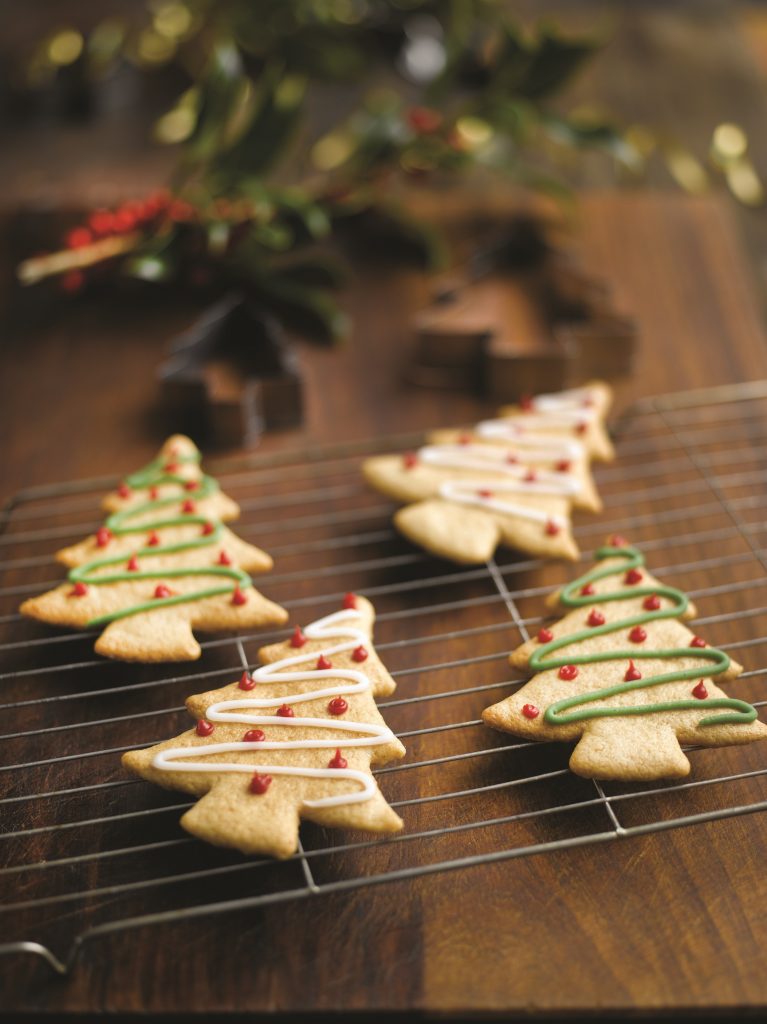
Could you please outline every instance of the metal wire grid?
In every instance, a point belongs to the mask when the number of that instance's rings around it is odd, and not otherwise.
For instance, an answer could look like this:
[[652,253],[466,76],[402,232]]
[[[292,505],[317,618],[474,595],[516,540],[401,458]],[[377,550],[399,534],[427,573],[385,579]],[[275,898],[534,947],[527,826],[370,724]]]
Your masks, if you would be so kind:
[[[4,662],[3,747],[12,754],[0,770],[9,787],[0,800],[6,825],[0,841],[9,855],[0,875],[9,895],[0,910],[7,941],[0,953],[37,953],[57,972],[68,972],[86,941],[126,929],[240,910],[684,826],[767,809],[767,770],[759,745],[693,753],[693,781],[647,786],[605,785],[578,779],[566,768],[568,751],[556,744],[526,744],[483,728],[479,712],[524,682],[511,676],[506,656],[542,619],[543,597],[573,570],[503,553],[483,567],[456,569],[408,546],[389,526],[392,505],[362,487],[359,460],[373,450],[405,448],[420,439],[405,437],[285,455],[247,458],[213,467],[225,490],[241,499],[240,535],[263,544],[275,557],[278,571],[256,582],[266,594],[290,608],[293,621],[307,621],[334,608],[347,588],[370,595],[379,610],[376,646],[398,682],[397,696],[379,706],[409,750],[406,760],[377,771],[384,792],[405,820],[405,832],[384,840],[304,826],[298,853],[280,864],[205,847],[179,830],[177,819],[190,802],[121,775],[119,753],[166,738],[187,727],[182,700],[191,693],[221,685],[254,662],[257,647],[287,632],[208,639],[200,664],[164,668],[110,665],[92,655],[92,635],[57,633],[22,621],[13,609],[23,596],[53,584],[50,553],[96,528],[98,494],[114,480],[94,480],[25,491],[6,510],[0,555],[7,585],[1,589]],[[767,610],[763,511],[767,506],[767,381],[655,399],[636,405],[617,427],[618,462],[595,471],[608,511],[601,517],[581,517],[575,533],[584,549],[597,545],[608,530],[628,531],[643,547],[653,571],[689,591],[699,608],[696,630],[721,631],[720,645],[743,656],[747,669],[728,689],[760,706],[767,665]]]

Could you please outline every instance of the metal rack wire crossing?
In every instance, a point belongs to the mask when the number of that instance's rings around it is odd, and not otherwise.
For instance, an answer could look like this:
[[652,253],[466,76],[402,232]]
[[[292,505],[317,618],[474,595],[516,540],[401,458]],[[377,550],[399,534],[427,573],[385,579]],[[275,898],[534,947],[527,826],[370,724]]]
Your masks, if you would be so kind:
[[[2,686],[12,689],[55,672],[57,685],[0,702],[4,717],[2,744],[17,744],[19,759],[0,765],[0,777],[21,789],[0,797],[0,814],[33,805],[38,816],[0,832],[0,849],[10,849],[0,880],[24,879],[18,895],[0,907],[0,921],[36,914],[35,931],[0,946],[0,954],[28,953],[43,958],[58,974],[72,970],[81,949],[94,939],[132,929],[228,913],[599,843],[767,810],[767,770],[764,757],[742,747],[711,760],[715,770],[689,781],[633,788],[576,780],[550,745],[514,741],[483,728],[478,712],[525,680],[510,677],[506,654],[541,621],[542,598],[552,587],[535,581],[544,563],[503,554],[480,568],[445,567],[399,539],[388,523],[392,508],[358,482],[359,460],[374,451],[410,447],[421,438],[405,436],[282,455],[246,457],[213,470],[227,490],[277,485],[277,493],[239,500],[244,514],[237,532],[260,542],[278,558],[312,557],[320,563],[265,576],[264,590],[301,585],[305,593],[279,600],[295,614],[332,607],[345,590],[325,589],[353,576],[365,594],[384,603],[376,623],[393,637],[377,641],[377,650],[404,662],[391,673],[401,684],[397,696],[379,705],[403,739],[417,743],[414,757],[375,772],[406,822],[406,831],[387,839],[350,839],[316,829],[278,869],[298,870],[273,889],[230,898],[223,885],[230,879],[247,885],[276,866],[272,860],[210,854],[211,864],[190,871],[173,858],[200,844],[178,831],[90,849],[83,836],[93,830],[175,821],[191,800],[152,804],[152,788],[139,780],[110,777],[122,751],[166,738],[183,719],[183,705],[163,695],[185,695],[223,682],[254,663],[247,646],[281,639],[285,631],[205,640],[200,671],[156,670],[138,680],[112,679],[103,661],[90,656],[67,659],[69,649],[87,647],[95,634],[43,633],[0,643],[5,664],[17,654],[42,661],[0,672]],[[699,581],[685,590],[701,604],[697,626],[742,627],[748,635],[719,646],[748,652],[748,669],[729,687],[760,707],[767,667],[767,527],[759,517],[767,505],[767,385],[766,381],[645,400],[620,421],[616,433],[619,461],[595,474],[609,512],[600,519],[584,520],[575,532],[584,548],[611,530],[635,530],[657,576]],[[101,479],[32,489],[19,494],[2,516],[0,569],[13,577],[0,596],[10,609],[23,594],[50,586],[51,544],[79,538],[98,524],[87,516],[113,481]],[[94,780],[23,790],[29,772],[95,762]],[[25,861],[26,843],[52,835],[74,835],[81,846],[63,855]],[[62,907],[83,921],[70,940],[47,941],[46,930]],[[79,889],[46,880],[85,866],[98,868],[104,883]],[[115,900],[160,892],[169,907],[146,913],[123,912]],[[585,831],[548,838],[547,823],[578,816],[589,823]],[[116,743],[103,738],[144,721],[149,729],[141,742]],[[147,794],[143,807],[115,809],[101,801],[123,793]],[[206,903],[172,893],[204,880],[216,890]],[[134,698],[129,708],[87,718],[90,703]],[[77,751],[59,756],[44,746],[61,736],[78,737]],[[451,800],[469,808],[464,820],[448,823],[443,810]],[[51,513],[38,503],[54,501],[66,525],[40,526]],[[3,606],[0,627],[31,628]],[[674,813],[680,796],[701,801],[694,813]],[[32,717],[51,707],[63,720],[39,726]],[[110,879],[109,870],[128,864],[138,877]],[[41,579],[19,584],[13,574],[40,569]],[[513,803],[532,790],[542,795],[538,806]],[[753,592],[747,607],[726,608],[728,601]],[[152,856],[167,856],[170,872],[158,872]],[[72,816],[61,821],[58,807],[78,802]],[[445,657],[422,657],[427,645],[438,645]],[[89,907],[101,900],[106,909],[94,923]],[[439,791],[423,792],[424,768]],[[430,752],[427,743],[447,737],[450,744]],[[462,626],[477,611],[491,621]],[[465,655],[466,641],[491,649]],[[15,558],[14,549],[31,547],[45,550]],[[646,821],[631,810],[649,800]],[[150,711],[139,710],[144,696],[155,701]],[[317,528],[322,536],[300,536]]]

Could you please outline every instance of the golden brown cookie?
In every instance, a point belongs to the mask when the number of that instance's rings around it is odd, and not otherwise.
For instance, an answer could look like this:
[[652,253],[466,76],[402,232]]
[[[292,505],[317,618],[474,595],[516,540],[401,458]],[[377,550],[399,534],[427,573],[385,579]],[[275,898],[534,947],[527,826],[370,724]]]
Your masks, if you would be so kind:
[[296,851],[301,817],[323,825],[393,833],[403,824],[381,794],[369,768],[403,756],[405,748],[384,723],[373,697],[391,694],[396,686],[372,647],[373,607],[363,596],[347,595],[342,609],[294,632],[291,640],[263,648],[258,654],[263,666],[226,687],[189,698],[186,706],[198,721],[195,729],[156,746],[124,754],[123,763],[131,772],[167,788],[181,790],[201,798],[180,820],[189,832],[216,845],[234,847],[248,854],[265,854],[285,858]]

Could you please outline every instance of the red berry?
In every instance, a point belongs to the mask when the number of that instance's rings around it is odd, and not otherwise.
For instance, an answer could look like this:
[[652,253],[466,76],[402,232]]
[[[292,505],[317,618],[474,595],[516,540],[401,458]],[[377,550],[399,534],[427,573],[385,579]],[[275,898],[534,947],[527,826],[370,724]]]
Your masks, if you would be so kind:
[[76,582],[71,590],[68,595],[70,597],[80,597],[85,596],[88,592],[88,588],[86,584],[82,582]]
[[439,112],[427,107],[419,106],[411,107],[407,114],[407,119],[409,124],[414,131],[419,134],[431,134],[439,130],[442,124],[442,116]]
[[88,225],[95,236],[103,236],[108,234],[113,230],[114,224],[112,212],[105,209],[99,209],[92,212],[88,219]]
[[214,724],[204,719],[200,719],[197,723],[196,728],[196,733],[200,736],[205,737],[211,735],[214,730]]
[[172,595],[172,591],[167,585],[163,584],[158,584],[155,589],[154,594],[154,598],[159,599],[166,598]]
[[493,497],[493,491],[489,489],[484,488],[477,491],[477,496],[483,499],[488,500]]
[[704,699],[708,697],[708,692],[704,682],[705,681],[701,679],[699,683],[693,688],[692,692],[693,696],[699,699]]
[[541,643],[549,643],[553,638],[553,634],[548,628],[543,627],[539,631],[537,635],[537,640]]
[[412,452],[408,452],[403,455],[403,462],[404,468],[408,469],[412,469],[417,465],[418,461],[418,457],[416,453]]
[[457,440],[460,445],[468,445],[471,443],[472,439],[471,435],[467,433],[463,433],[458,436]]
[[81,290],[85,283],[85,276],[83,272],[79,270],[70,270],[61,277],[60,282],[60,286],[62,290],[68,293],[73,294]]
[[260,729],[253,729],[246,732],[243,736],[243,742],[262,742],[265,738],[265,733]]
[[123,482],[118,488],[117,492],[119,496],[124,499],[129,497],[131,493],[131,489]]
[[217,560],[217,564],[223,566],[231,566],[231,560],[224,550],[222,550],[219,555]]
[[632,568],[625,573],[624,582],[631,585],[637,584],[643,579],[643,575],[641,571],[635,568]]
[[602,626],[605,622],[605,616],[600,611],[593,609],[590,613],[587,619],[587,625],[593,627]]
[[291,718],[295,717],[295,713],[293,709],[290,705],[284,704],[277,709],[276,715],[280,717]]
[[163,468],[165,473],[169,474],[173,474],[177,473],[179,469],[179,465],[175,463],[169,461]]
[[184,483],[184,489],[189,492],[197,490],[199,487],[198,481],[193,480],[189,480]]
[[706,641],[702,638],[698,636],[694,636],[690,642],[690,646],[694,648],[705,648],[707,645]]
[[645,641],[647,637],[646,631],[640,626],[633,627],[628,636],[629,640],[634,643],[641,643]]
[[137,218],[129,204],[123,204],[114,214],[113,221],[114,227],[117,232],[127,232],[132,230],[136,224]]
[[593,583],[587,583],[581,587],[580,593],[584,596],[590,596],[595,593],[595,589]]
[[186,514],[193,514],[196,510],[196,506],[194,501],[190,499],[186,499],[182,504],[181,511]]
[[345,714],[348,709],[348,702],[342,697],[334,697],[328,704],[328,712],[332,715],[339,716]]
[[158,489],[155,485],[149,488],[149,496],[151,500],[156,500],[158,497]]
[[545,530],[546,535],[550,536],[554,536],[558,535],[561,531],[561,526],[553,520],[550,519],[546,521]]
[[160,538],[156,531],[152,531],[149,535],[146,542],[148,546],[158,546],[160,543]]
[[538,717],[540,713],[539,709],[534,705],[527,702],[522,708],[522,713],[526,718],[530,719],[534,719]]
[[346,593],[343,599],[342,604],[343,609],[357,609],[357,597],[354,593],[350,593]]
[[107,546],[112,539],[113,535],[110,529],[106,527],[101,527],[97,530],[96,537],[96,543],[98,547],[102,548]]
[[643,609],[650,611],[659,610],[661,603],[659,596],[653,594],[645,598],[643,602]]
[[521,396],[519,401],[519,405],[522,411],[527,412],[531,412],[534,407],[534,401],[531,395],[526,394]]
[[246,669],[242,674],[238,684],[239,688],[245,691],[249,691],[255,688],[256,683],[250,673]]
[[559,460],[556,464],[556,470],[560,472],[569,472],[571,468],[572,464],[570,460],[562,459],[564,460]]
[[633,661],[629,661],[629,666],[625,673],[624,678],[625,681],[635,681],[642,678],[642,674],[636,667]]
[[139,570],[139,565],[137,557],[134,554],[129,560],[126,567],[128,571],[134,572]]
[[353,661],[360,663],[365,661],[368,657],[368,651],[362,644],[354,649],[352,653],[352,657]]
[[348,764],[347,760],[342,755],[340,749],[337,749],[333,758],[328,763],[328,767],[332,769],[343,769],[347,768]]
[[574,665],[565,665],[560,667],[558,674],[559,678],[566,681],[573,681],[578,675],[578,668]]
[[306,644],[307,640],[302,631],[300,626],[296,626],[290,640],[291,647],[296,648],[301,648]]
[[91,244],[93,237],[91,233],[87,228],[81,227],[77,227],[68,232],[65,239],[67,248],[72,249],[77,249],[85,247]]
[[332,663],[322,653],[318,659],[315,667],[319,670],[327,670],[332,668]]
[[208,536],[213,534],[215,530],[215,525],[210,522],[206,522],[202,525],[201,532],[202,536]]
[[252,778],[249,785],[250,792],[256,795],[262,795],[266,793],[272,781],[272,777],[268,775],[257,773],[255,773]]
[[247,595],[240,589],[239,585],[235,585],[232,594],[231,603],[236,606],[242,606],[247,603]]
[[537,472],[533,469],[529,469],[523,478],[523,482],[530,483],[537,481]]

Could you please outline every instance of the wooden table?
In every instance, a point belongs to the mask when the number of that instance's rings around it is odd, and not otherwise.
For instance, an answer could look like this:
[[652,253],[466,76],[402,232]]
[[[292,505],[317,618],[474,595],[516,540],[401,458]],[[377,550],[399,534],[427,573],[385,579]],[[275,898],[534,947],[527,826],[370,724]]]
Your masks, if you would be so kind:
[[[752,815],[615,843],[567,850],[231,916],[116,935],[89,948],[70,977],[54,980],[43,964],[22,956],[0,966],[6,972],[4,1010],[76,1011],[400,1011],[456,1014],[481,1011],[509,1015],[570,1011],[644,1011],[746,1008],[755,1011],[767,1005],[765,882],[766,815]],[[767,377],[767,347],[746,263],[726,207],[715,199],[688,200],[676,194],[635,192],[584,194],[579,235],[585,260],[612,282],[641,325],[641,352],[635,376],[618,387],[619,409],[648,394]],[[159,341],[184,323],[183,311],[135,310],[112,320],[86,307],[6,349],[0,367],[6,491],[72,478],[129,471],[150,457],[167,428],[151,376],[161,356]],[[385,434],[474,419],[490,410],[475,398],[414,390],[402,380],[407,308],[423,296],[423,283],[405,274],[361,281],[349,297],[358,325],[353,343],[339,353],[304,348],[309,400],[305,431],[265,442],[264,449]]]

